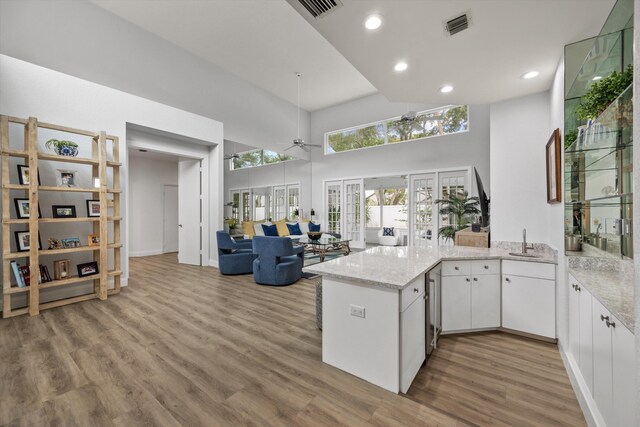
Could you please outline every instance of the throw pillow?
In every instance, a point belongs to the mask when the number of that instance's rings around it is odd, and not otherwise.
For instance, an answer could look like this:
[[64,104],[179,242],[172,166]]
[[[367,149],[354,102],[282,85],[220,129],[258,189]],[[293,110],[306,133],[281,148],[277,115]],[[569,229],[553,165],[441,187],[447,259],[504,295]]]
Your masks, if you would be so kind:
[[389,236],[393,237],[394,235],[394,227],[383,227],[383,236]]
[[316,224],[312,222],[309,222],[309,231],[312,232],[320,232],[320,224]]
[[289,230],[290,235],[302,235],[302,232],[300,228],[300,225],[296,223],[292,224],[287,223],[287,226]]
[[281,219],[283,220],[277,221],[274,223],[277,227],[277,229],[278,235],[283,237],[285,236],[289,236],[290,234],[289,230],[286,223],[286,219]]
[[276,224],[270,225],[261,224],[265,236],[278,237],[278,230]]
[[242,224],[242,230],[243,234],[249,236],[247,237],[252,238],[255,234],[254,226],[254,222],[252,221],[243,221]]

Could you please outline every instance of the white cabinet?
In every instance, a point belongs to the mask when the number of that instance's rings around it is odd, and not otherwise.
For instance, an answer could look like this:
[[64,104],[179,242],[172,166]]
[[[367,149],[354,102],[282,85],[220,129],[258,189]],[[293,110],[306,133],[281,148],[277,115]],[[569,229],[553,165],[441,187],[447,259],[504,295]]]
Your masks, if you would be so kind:
[[555,265],[515,261],[503,261],[502,297],[502,326],[505,328],[555,339],[555,280],[549,279],[555,276]]
[[593,393],[593,336],[592,313],[592,297],[590,293],[578,284],[577,291],[579,298],[579,321],[580,325],[579,338],[579,366],[584,380],[590,392]]
[[501,291],[500,276],[495,274],[488,275],[480,275],[472,277],[471,288],[471,329],[495,328],[500,326],[501,322],[500,304],[501,296]]
[[425,359],[426,352],[425,341],[425,310],[424,291],[420,296],[411,303],[401,314],[401,353],[400,357],[401,363],[400,375],[401,377],[400,390],[404,393],[406,393]]
[[442,321],[442,326],[443,332],[462,330],[467,330],[471,328],[471,289],[470,285],[471,279],[467,276],[442,276],[441,280],[442,286],[441,299]]
[[610,426],[633,426],[635,423],[635,417],[636,375],[633,374],[636,372],[635,356],[635,342],[634,335],[614,317],[612,317],[616,326],[611,328],[612,339],[613,373],[613,409],[614,419]]
[[443,261],[442,266],[442,332],[462,331],[476,329],[496,328],[500,326],[500,260],[474,260],[472,261]]
[[573,277],[569,276],[569,345],[569,351],[572,355],[577,365],[580,363],[580,353],[579,349],[580,339],[580,295],[578,289],[578,283]]
[[612,406],[613,402],[612,397],[613,389],[612,378],[613,374],[612,369],[612,358],[611,335],[610,328],[607,324],[610,320],[609,313],[597,300],[593,299],[593,315],[592,319],[593,333],[593,397],[602,416],[608,425],[612,417]]

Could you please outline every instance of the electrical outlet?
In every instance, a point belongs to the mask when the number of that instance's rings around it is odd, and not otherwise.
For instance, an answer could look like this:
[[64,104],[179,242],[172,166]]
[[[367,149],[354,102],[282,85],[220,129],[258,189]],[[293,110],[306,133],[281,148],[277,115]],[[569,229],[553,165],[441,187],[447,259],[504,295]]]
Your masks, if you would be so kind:
[[360,306],[354,305],[350,305],[350,314],[353,316],[358,317],[365,318],[365,308]]

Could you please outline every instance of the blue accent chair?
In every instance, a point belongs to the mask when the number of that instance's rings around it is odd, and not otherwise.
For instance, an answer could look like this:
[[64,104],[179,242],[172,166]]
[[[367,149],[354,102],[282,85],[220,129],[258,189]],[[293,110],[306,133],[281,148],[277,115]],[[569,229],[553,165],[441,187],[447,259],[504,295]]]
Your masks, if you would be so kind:
[[257,257],[253,262],[253,274],[255,282],[263,285],[282,286],[292,284],[302,277],[303,258],[304,248],[301,246],[294,247],[290,238],[286,237],[253,236],[253,250]]
[[252,241],[249,239],[234,241],[228,233],[223,231],[216,231],[218,251],[219,269],[222,274],[229,275],[245,274],[252,273],[254,256],[252,248]]

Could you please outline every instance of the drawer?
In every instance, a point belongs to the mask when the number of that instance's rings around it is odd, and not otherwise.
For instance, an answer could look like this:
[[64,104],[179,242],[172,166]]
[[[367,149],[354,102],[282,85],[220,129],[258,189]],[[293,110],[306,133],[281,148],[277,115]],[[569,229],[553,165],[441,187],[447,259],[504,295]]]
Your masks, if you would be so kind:
[[471,263],[471,267],[472,275],[491,275],[500,274],[501,270],[500,265],[500,260],[472,260]]
[[419,297],[423,295],[425,291],[425,278],[423,274],[410,284],[401,291],[401,298],[400,311],[403,312]]
[[471,261],[442,261],[442,276],[461,276],[459,275],[467,276],[471,274]]
[[503,275],[511,275],[527,277],[537,278],[555,281],[556,276],[555,271],[555,265],[553,264],[531,262],[519,261],[504,260],[502,264],[502,271]]

